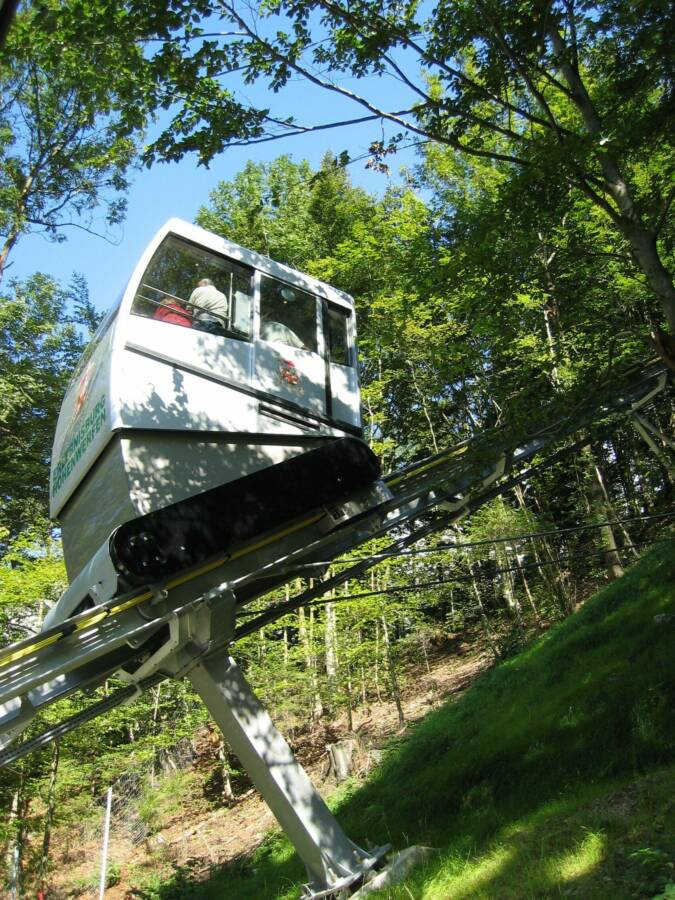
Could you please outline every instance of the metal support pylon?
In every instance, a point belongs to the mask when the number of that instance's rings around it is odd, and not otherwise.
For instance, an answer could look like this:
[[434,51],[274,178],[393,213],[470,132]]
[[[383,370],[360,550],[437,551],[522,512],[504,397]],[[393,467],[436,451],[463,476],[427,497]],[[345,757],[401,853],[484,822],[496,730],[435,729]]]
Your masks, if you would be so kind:
[[[636,430],[667,470],[671,472],[675,472],[675,441],[669,436],[664,434],[660,429],[644,416],[635,411],[631,415],[633,425]],[[656,440],[660,440],[663,446],[657,444]],[[668,450],[671,451],[669,455]]]
[[388,846],[369,851],[360,848],[347,837],[275,726],[236,664],[226,649],[200,661],[187,675],[256,787],[292,843],[308,871],[305,898],[329,897],[344,892],[345,896],[360,883],[366,873],[377,866],[388,850]]

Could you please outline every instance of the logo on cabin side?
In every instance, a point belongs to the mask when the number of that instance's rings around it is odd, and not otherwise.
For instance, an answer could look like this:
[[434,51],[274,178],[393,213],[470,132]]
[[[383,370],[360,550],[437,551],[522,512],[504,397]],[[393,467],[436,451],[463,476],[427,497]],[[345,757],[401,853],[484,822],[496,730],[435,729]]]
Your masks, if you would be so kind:
[[280,378],[283,383],[295,386],[299,385],[301,378],[296,366],[291,360],[282,360],[280,367]]
[[105,423],[106,419],[106,397],[102,395],[64,448],[52,472],[51,487],[52,497],[57,494]]

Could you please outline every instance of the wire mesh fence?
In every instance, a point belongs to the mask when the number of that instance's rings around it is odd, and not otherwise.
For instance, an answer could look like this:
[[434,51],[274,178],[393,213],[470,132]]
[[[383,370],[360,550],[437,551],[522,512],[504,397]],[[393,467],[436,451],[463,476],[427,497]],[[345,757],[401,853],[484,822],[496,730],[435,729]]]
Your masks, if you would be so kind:
[[[138,848],[151,840],[153,833],[153,796],[166,776],[188,771],[195,765],[195,751],[191,739],[183,738],[173,746],[159,750],[153,760],[142,763],[137,762],[111,784],[112,796],[106,871],[106,886],[112,888],[119,879],[121,865],[133,860]],[[80,823],[68,825],[67,838],[59,842],[63,850],[60,859],[56,860],[51,896],[59,899],[69,897],[99,897],[107,797],[107,790],[95,799],[96,814],[83,817]]]

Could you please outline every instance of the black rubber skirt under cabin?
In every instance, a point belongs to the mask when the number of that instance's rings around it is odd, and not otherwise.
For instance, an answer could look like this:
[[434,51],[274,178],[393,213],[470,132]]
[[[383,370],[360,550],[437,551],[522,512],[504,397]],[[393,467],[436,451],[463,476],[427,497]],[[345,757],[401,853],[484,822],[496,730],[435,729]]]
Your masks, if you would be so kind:
[[341,438],[241,479],[209,490],[121,525],[110,536],[110,551],[114,565],[131,587],[155,582],[193,566],[209,558],[321,507],[332,504],[374,481],[380,474],[379,462],[370,449],[359,439]]

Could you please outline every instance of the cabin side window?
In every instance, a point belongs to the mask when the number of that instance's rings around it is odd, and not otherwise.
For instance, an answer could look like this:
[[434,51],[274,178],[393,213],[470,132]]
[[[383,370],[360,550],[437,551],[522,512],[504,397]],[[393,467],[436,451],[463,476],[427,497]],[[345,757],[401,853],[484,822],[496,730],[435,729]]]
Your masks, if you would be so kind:
[[251,269],[170,235],[163,242],[154,255],[144,274],[132,307],[132,313],[165,322],[219,335],[250,339],[253,286],[253,273]]
[[349,325],[350,311],[330,304],[327,308],[327,329],[329,358],[332,363],[351,367],[353,363],[349,343]]
[[98,326],[91,340],[83,352],[70,379],[68,386],[68,391],[82,374],[89,361],[114,322],[118,314],[121,298],[120,297],[113,308],[110,309]]
[[280,343],[301,349],[317,352],[317,299],[312,295],[296,287],[264,275],[261,279],[260,317],[260,336],[263,340]]

